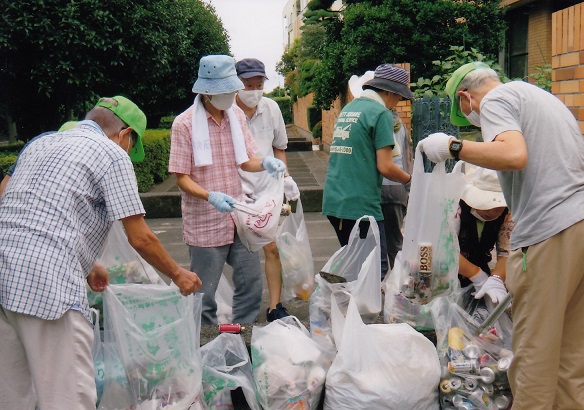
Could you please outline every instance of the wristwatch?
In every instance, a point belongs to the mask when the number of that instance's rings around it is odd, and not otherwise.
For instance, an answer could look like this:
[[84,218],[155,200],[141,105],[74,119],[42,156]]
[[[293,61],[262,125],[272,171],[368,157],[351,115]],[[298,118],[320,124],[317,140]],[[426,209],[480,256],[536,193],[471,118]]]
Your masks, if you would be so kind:
[[454,140],[450,143],[449,148],[450,154],[457,160],[459,160],[459,154],[462,148],[462,141]]

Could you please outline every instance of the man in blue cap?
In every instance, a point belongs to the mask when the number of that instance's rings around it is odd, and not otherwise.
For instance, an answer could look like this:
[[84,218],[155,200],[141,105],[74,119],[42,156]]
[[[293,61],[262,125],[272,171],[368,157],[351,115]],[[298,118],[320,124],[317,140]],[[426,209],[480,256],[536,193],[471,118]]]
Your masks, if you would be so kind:
[[201,59],[197,78],[192,91],[197,94],[193,105],[175,119],[172,126],[169,172],[176,174],[178,186],[181,190],[181,203],[183,222],[183,238],[189,247],[192,269],[196,270],[203,282],[200,292],[204,293],[203,301],[202,324],[217,323],[215,294],[225,263],[233,267],[234,298],[233,303],[233,321],[237,323],[253,323],[256,319],[261,304],[262,280],[258,253],[249,253],[238,236],[233,218],[234,204],[244,199],[238,169],[253,172],[265,171],[276,176],[283,174],[286,168],[283,162],[272,156],[256,157],[257,148],[247,124],[244,113],[234,104],[236,93],[245,87],[237,76],[234,58],[226,55],[209,55]]
[[433,134],[420,142],[421,149],[433,163],[455,158],[497,171],[504,195],[515,224],[511,237],[511,252],[507,264],[506,285],[513,298],[513,345],[514,359],[509,370],[509,379],[514,397],[513,410],[584,409],[584,345],[581,341],[581,332],[584,325],[584,181],[584,138],[573,115],[561,101],[551,94],[527,82],[517,81],[502,84],[496,72],[480,61],[461,66],[454,72],[445,88],[452,101],[451,123],[461,126],[472,124],[481,127],[483,142],[461,141],[443,133]]

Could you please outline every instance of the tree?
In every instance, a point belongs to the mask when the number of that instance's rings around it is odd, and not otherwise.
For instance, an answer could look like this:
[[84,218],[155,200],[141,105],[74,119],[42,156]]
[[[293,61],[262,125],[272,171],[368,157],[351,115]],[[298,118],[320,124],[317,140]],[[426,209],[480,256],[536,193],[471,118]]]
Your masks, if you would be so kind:
[[465,1],[443,0],[345,0],[345,7],[342,13],[342,19],[319,21],[325,27],[326,37],[320,55],[313,57],[320,60],[311,83],[315,96],[314,105],[324,109],[328,109],[336,97],[344,92],[348,80],[352,74],[362,74],[368,70],[372,70],[379,64],[388,62],[399,63],[411,63],[411,78],[431,77],[438,73],[432,61],[444,59],[451,54],[449,46],[454,45],[467,49],[474,48],[489,56],[496,55],[500,47],[505,25],[503,18],[504,10],[499,7],[501,0],[483,0]]
[[75,0],[54,0],[50,2],[42,0],[21,0],[17,2],[4,2],[0,19],[0,74],[1,112],[7,120],[18,123],[18,135],[27,138],[47,129],[55,129],[64,120],[81,115],[94,104],[98,96],[123,94],[136,101],[151,118],[183,108],[191,98],[190,87],[195,78],[200,57],[208,53],[228,53],[228,37],[213,8],[197,0]]

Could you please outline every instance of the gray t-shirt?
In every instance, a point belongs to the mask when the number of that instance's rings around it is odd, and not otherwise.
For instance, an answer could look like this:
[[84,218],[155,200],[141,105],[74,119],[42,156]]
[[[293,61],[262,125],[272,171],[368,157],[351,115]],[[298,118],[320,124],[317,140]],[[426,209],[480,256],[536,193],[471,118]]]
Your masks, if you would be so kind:
[[522,133],[526,143],[528,154],[528,160],[525,168],[517,171],[502,171],[498,172],[503,192],[515,224],[511,239],[511,249],[532,245],[545,240],[584,219],[584,139],[573,115],[557,97],[531,84],[519,80],[496,87],[485,95],[480,106],[482,135],[485,142],[491,142],[500,134],[506,131],[518,131]]

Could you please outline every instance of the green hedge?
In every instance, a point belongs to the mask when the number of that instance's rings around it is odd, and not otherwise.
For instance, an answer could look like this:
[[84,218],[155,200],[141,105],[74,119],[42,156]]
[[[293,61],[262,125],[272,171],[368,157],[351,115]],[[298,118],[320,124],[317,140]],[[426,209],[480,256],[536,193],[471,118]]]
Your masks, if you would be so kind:
[[163,182],[168,176],[168,166],[170,151],[170,129],[150,129],[145,131],[143,138],[145,157],[144,161],[134,164],[138,185],[139,192],[146,192],[150,190],[155,183]]
[[314,139],[317,139],[322,137],[322,121],[320,121],[316,123],[312,130],[312,135]]
[[[146,192],[151,189],[154,184],[162,182],[168,177],[168,166],[170,150],[170,129],[150,129],[145,131],[143,138],[145,157],[144,161],[134,164],[139,192]],[[5,175],[12,164],[14,164],[19,153],[24,143],[20,142],[15,144],[12,144],[0,147],[0,168]]]
[[268,97],[274,100],[278,104],[280,109],[282,113],[285,124],[293,124],[293,114],[292,107],[293,103],[290,97]]
[[318,109],[314,107],[308,107],[307,112],[308,126],[311,131],[315,126],[316,124],[322,120],[322,110]]

